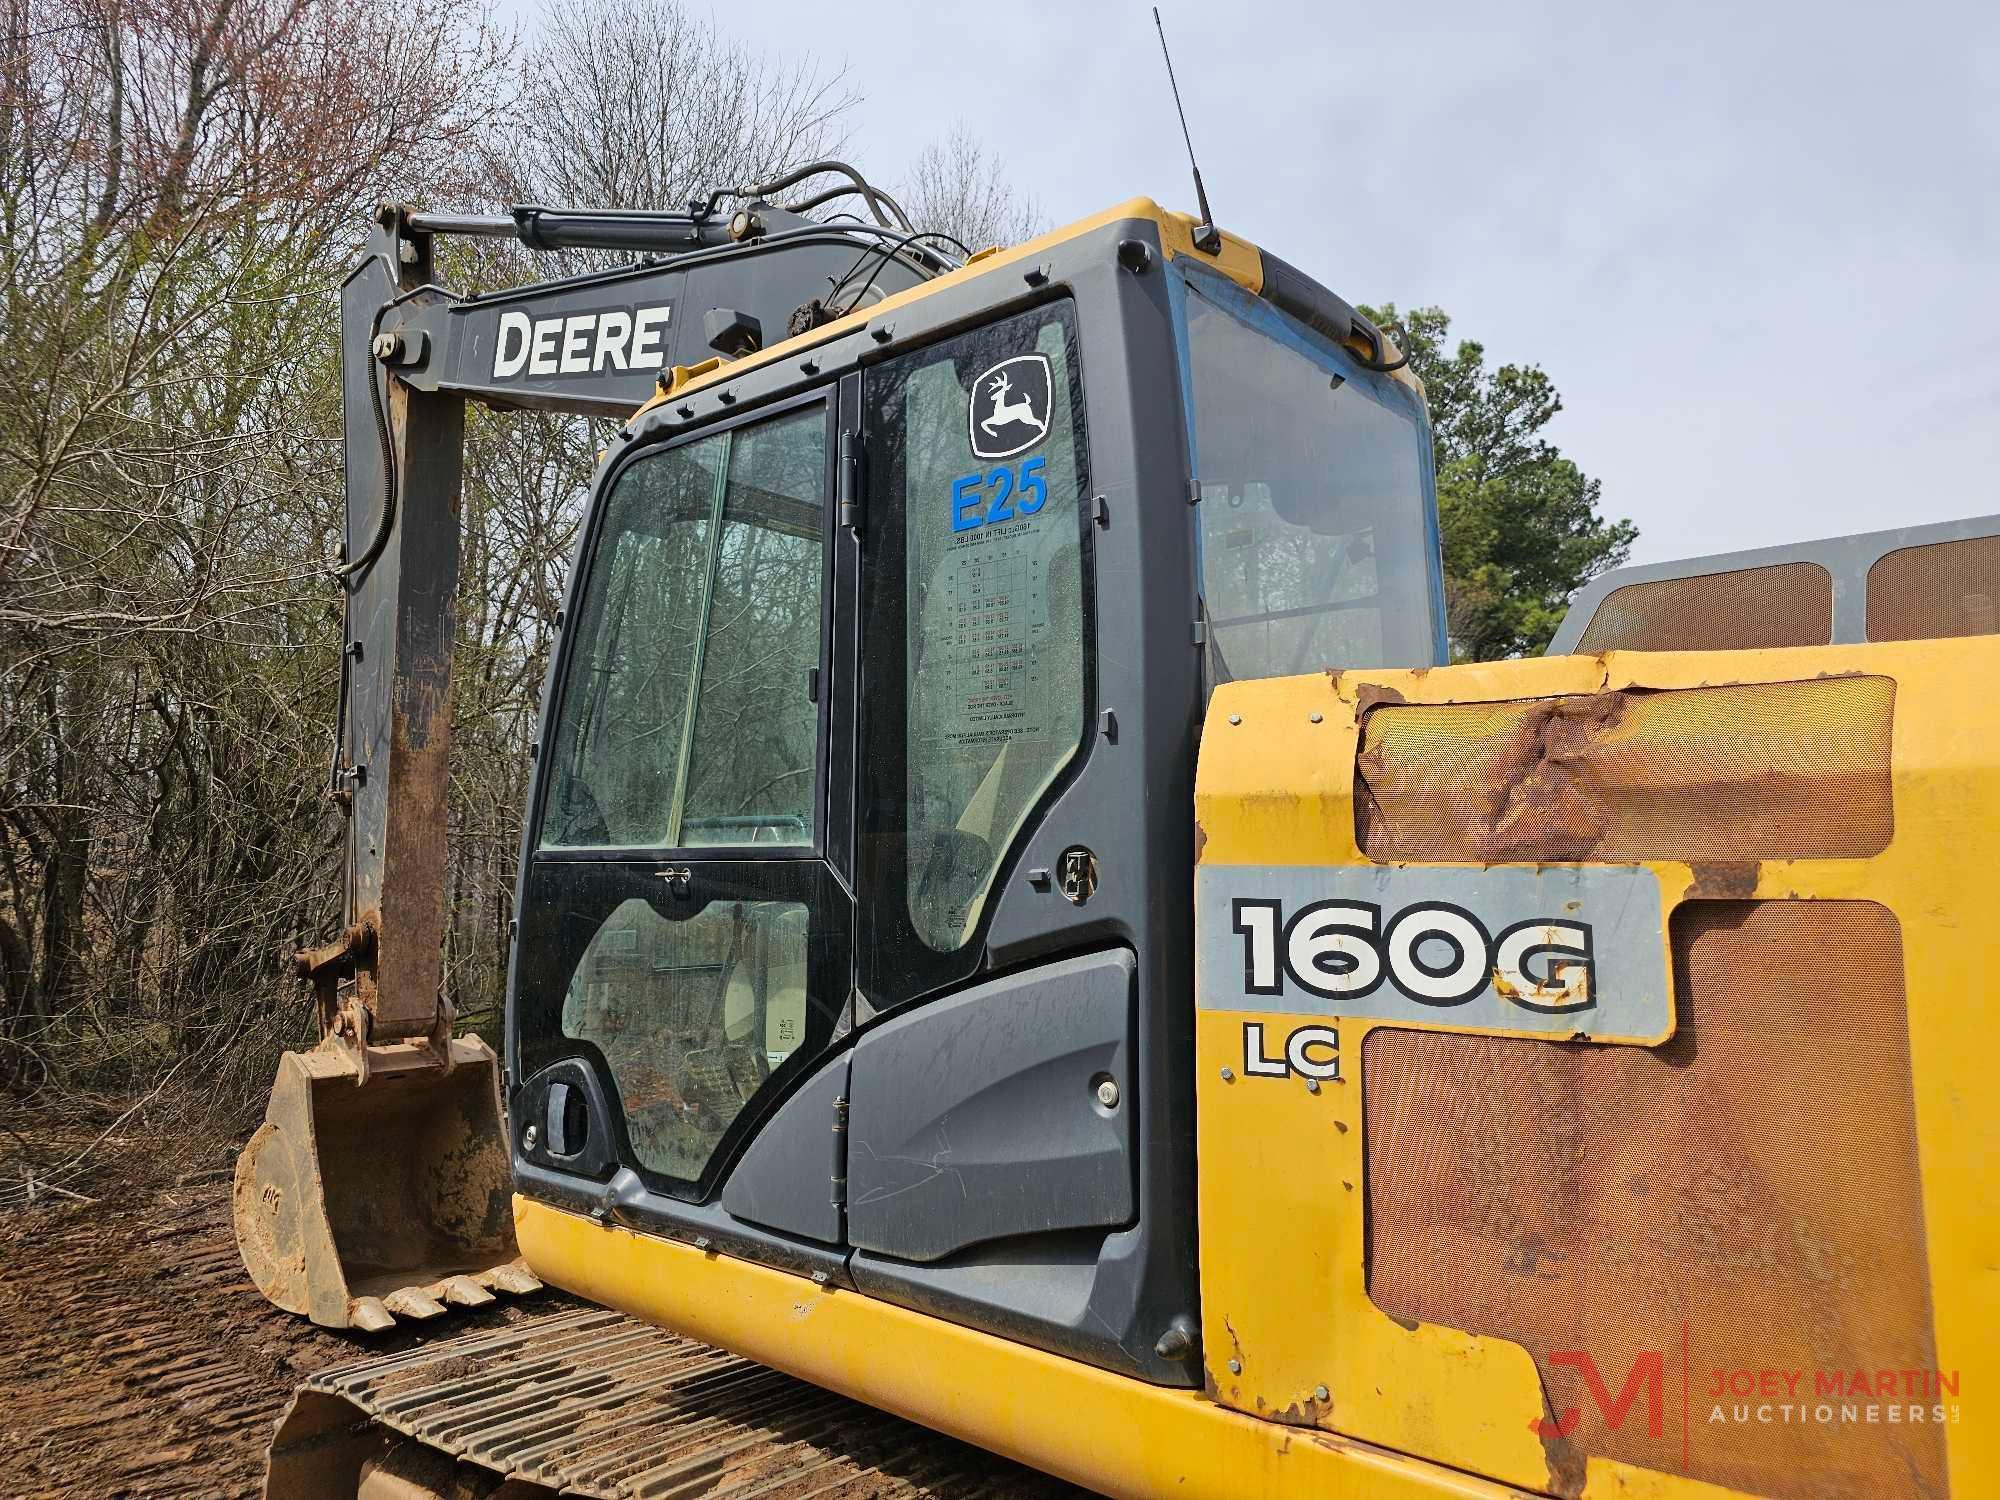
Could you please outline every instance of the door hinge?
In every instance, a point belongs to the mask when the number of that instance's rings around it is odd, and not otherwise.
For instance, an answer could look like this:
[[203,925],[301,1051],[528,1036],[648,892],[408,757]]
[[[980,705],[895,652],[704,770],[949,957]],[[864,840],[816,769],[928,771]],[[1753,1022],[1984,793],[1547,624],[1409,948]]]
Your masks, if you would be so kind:
[[852,430],[843,429],[839,435],[837,455],[836,494],[839,524],[859,535],[861,531],[862,504],[860,479],[861,457],[858,437]]

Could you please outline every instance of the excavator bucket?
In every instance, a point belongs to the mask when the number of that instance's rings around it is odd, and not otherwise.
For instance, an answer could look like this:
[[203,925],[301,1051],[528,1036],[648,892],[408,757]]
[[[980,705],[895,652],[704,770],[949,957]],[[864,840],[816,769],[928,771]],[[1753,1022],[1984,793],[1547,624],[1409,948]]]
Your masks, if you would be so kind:
[[526,1293],[541,1286],[519,1257],[511,1221],[509,1164],[500,1110],[497,1057],[478,1037],[452,1039],[450,1068],[422,1042],[371,1046],[359,1054],[336,1041],[282,1057],[264,1121],[238,1159],[234,1187],[235,1228],[242,1258],[256,1286],[275,1304],[331,1328],[385,1329],[398,1318],[439,1316],[448,1307],[491,1303],[496,1292]]

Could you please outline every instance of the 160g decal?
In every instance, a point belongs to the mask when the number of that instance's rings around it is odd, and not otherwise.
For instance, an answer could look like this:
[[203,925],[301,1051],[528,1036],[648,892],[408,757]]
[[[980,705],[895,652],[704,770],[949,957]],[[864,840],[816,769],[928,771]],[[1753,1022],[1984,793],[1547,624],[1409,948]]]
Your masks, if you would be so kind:
[[1511,1004],[1543,1014],[1562,1014],[1592,1009],[1594,972],[1592,928],[1587,922],[1545,916],[1518,921],[1494,935],[1472,911],[1446,901],[1420,902],[1385,917],[1381,907],[1369,902],[1322,900],[1305,905],[1287,918],[1279,900],[1237,897],[1232,906],[1232,927],[1243,938],[1245,989],[1249,995],[1281,996],[1289,983],[1331,1000],[1366,997],[1386,983],[1416,1004],[1444,1009],[1464,1005],[1490,987]]
[[[1674,1031],[1663,900],[1657,875],[1643,866],[1203,865],[1196,872],[1197,1004],[1203,1009],[1482,1031],[1656,1045]],[[1332,1060],[1315,1042],[1299,1056],[1274,1026],[1264,1058],[1298,1075]]]

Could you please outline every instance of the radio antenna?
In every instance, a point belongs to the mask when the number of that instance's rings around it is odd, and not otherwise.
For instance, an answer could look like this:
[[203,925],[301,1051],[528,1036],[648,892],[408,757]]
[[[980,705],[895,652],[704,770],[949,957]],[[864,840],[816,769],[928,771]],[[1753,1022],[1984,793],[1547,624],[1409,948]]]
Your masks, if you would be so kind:
[[1152,12],[1159,35],[1170,84],[1190,161],[1201,219],[1194,230],[1193,241],[1197,248],[1211,255],[1218,253],[1222,245],[1222,238],[1214,222],[1193,148],[1158,7],[1154,5]]

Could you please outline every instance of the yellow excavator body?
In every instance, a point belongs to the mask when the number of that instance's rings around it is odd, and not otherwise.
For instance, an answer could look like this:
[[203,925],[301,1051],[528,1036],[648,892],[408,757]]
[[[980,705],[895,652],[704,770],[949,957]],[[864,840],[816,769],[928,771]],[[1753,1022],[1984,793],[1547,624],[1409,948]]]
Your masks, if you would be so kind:
[[[350,444],[350,540],[398,647],[345,745],[361,875],[349,938],[300,962],[319,987],[324,1043],[288,1058],[237,1179],[238,1240],[265,1295],[328,1326],[368,1330],[549,1283],[596,1307],[315,1376],[277,1434],[267,1494],[316,1497],[916,1495],[937,1467],[827,1394],[832,1391],[1109,1496],[1976,1496],[2000,1485],[2000,1443],[1974,1416],[2000,1322],[1990,1181],[2000,1130],[1981,1062],[2000,1004],[1990,879],[2000,852],[1999,635],[2000,521],[1839,541],[1607,580],[1547,658],[1449,667],[1423,391],[1382,329],[1271,254],[1144,200],[963,265],[889,247],[857,291],[843,242],[748,191],[731,220],[519,212],[507,222],[387,212],[346,319],[367,341],[349,412],[384,401],[380,473]],[[439,917],[421,882],[443,825],[421,795],[414,843],[380,795],[442,785],[442,720],[437,596],[463,400],[601,412],[627,397],[639,329],[665,329],[661,378],[603,454],[539,741],[509,988],[507,1061],[450,1028],[409,950]],[[452,299],[432,284],[430,236],[514,232],[534,248],[692,246],[677,258],[515,299]],[[761,342],[771,303],[797,299],[791,338]]]
[[1990,1184],[2000,1120],[1982,1104],[1982,1040],[2000,1019],[2000,931],[1981,917],[2000,846],[2000,713],[1968,684],[2000,679],[2000,639],[1991,637],[1765,651],[1594,654],[1400,673],[1337,673],[1219,689],[1208,720],[1196,802],[1198,924],[1227,920],[1207,905],[1230,874],[1291,870],[1426,873],[1441,894],[1510,874],[1587,892],[1593,871],[1630,875],[1661,959],[1670,1036],[1607,1037],[1579,1017],[1555,1031],[1325,1016],[1336,1077],[1244,1077],[1249,1029],[1279,1058],[1292,1017],[1214,1004],[1198,977],[1197,1115],[1204,1324],[1232,1332],[1207,1369],[1216,1400],[1238,1411],[1296,1414],[1360,1440],[1547,1494],[1983,1494],[2000,1474],[2000,1443],[1973,1415],[1973,1394],[2000,1377]]
[[[1613,653],[1411,672],[1351,672],[1228,685],[1208,711],[1196,804],[1202,871],[1373,869],[1356,827],[1415,818],[1470,833],[1510,796],[1542,799],[1532,840],[1648,839],[1678,860],[1607,850],[1654,877],[1662,958],[1672,964],[1672,1038],[1617,1043],[1583,1034],[1315,1018],[1338,1038],[1305,1044],[1306,1071],[1276,1072],[1286,1040],[1270,1012],[1215,1008],[1199,993],[1197,1081],[1204,1323],[1227,1334],[1206,1346],[1203,1391],[1167,1391],[861,1296],[516,1197],[515,1226],[528,1263],[552,1285],[870,1402],[1112,1496],[1881,1494],[1980,1494],[2000,1468],[2000,1448],[1964,1398],[2000,1378],[1989,1178],[2000,1135],[1982,1094],[1982,1039],[2000,1019],[2000,940],[1975,871],[2000,867],[2000,703],[1968,701],[1966,682],[2000,680],[2000,638],[1750,653]],[[1356,825],[1371,713],[1408,712],[1429,763]],[[1563,1410],[1620,1396],[1634,1367],[1649,1382],[1597,1448],[1560,1434]],[[1840,854],[1763,859],[1739,818],[1760,805]],[[1481,759],[1534,746],[1526,779],[1480,778]],[[1548,724],[1577,729],[1550,752]],[[1498,861],[1455,869],[1548,868]]]

